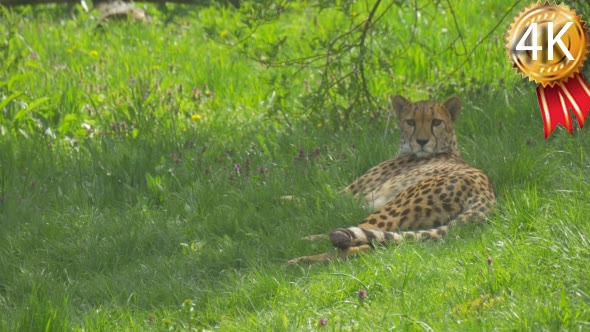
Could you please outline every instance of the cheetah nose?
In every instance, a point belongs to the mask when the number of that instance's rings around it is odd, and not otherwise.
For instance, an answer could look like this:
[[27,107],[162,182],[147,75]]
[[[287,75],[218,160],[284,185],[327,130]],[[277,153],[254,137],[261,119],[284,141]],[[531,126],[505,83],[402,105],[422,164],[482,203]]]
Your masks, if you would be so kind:
[[428,143],[428,139],[416,139],[416,142],[422,147],[423,147]]

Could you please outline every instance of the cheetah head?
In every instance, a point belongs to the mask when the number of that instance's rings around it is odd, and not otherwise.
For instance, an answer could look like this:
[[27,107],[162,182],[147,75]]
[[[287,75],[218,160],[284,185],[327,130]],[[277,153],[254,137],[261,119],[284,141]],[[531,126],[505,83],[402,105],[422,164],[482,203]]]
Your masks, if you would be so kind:
[[460,157],[454,126],[454,122],[459,114],[461,107],[461,100],[457,97],[453,97],[442,104],[431,101],[422,101],[413,103],[400,96],[391,97],[391,102],[401,130],[400,145],[400,153],[405,154],[412,154],[419,158],[428,158],[441,153],[447,153],[455,156]]

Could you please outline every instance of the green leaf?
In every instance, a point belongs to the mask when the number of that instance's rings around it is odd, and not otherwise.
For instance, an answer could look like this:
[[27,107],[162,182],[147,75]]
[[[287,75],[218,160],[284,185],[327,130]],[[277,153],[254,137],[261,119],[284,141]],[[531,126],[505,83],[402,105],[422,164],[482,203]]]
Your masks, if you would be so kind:
[[0,102],[0,110],[7,106],[10,102],[22,94],[22,92],[17,92],[9,96]]
[[262,148],[264,152],[265,155],[270,156],[270,152],[265,142],[265,138],[261,134],[257,134],[256,137],[258,142]]
[[26,107],[23,109],[19,110],[15,116],[14,120],[19,120],[25,117],[25,116],[36,108],[45,103],[50,99],[47,97],[43,97],[36,100],[31,103]]

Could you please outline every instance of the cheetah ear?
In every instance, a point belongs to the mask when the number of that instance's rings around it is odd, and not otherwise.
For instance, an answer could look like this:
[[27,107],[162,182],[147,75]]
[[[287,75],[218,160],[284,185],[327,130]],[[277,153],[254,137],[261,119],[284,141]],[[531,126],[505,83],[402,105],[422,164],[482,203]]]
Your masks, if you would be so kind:
[[456,97],[452,97],[445,102],[444,105],[448,112],[450,113],[452,121],[456,120],[460,112],[462,103],[460,99],[461,98],[454,96]]
[[395,95],[397,96],[392,96],[390,99],[392,108],[395,112],[396,117],[399,119],[404,109],[412,103],[400,95]]

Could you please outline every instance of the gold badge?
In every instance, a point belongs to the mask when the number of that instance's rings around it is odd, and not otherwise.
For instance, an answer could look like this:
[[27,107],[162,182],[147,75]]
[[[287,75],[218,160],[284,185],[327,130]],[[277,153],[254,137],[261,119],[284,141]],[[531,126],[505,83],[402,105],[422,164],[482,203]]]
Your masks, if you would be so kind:
[[549,136],[558,124],[562,124],[571,134],[573,129],[569,109],[573,110],[582,129],[590,107],[590,88],[580,73],[580,69],[583,65],[588,53],[589,40],[586,25],[577,14],[567,6],[539,2],[528,7],[516,17],[509,30],[506,39],[507,54],[514,67],[520,74],[541,85],[537,89],[537,95],[545,126],[545,139]]
[[552,86],[557,82],[573,76],[582,67],[588,52],[587,48],[588,44],[587,31],[581,19],[575,12],[565,5],[538,4],[530,6],[516,18],[508,33],[507,42],[508,55],[515,68],[525,76],[543,86]]

